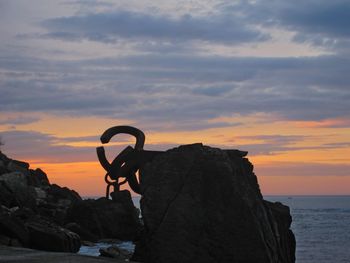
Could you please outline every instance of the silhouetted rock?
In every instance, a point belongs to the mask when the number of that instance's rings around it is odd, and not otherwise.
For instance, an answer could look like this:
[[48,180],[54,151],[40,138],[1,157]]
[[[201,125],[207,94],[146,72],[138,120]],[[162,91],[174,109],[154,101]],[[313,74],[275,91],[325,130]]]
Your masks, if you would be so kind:
[[10,159],[0,151],[0,203],[1,207],[0,214],[0,243],[6,245],[27,247],[52,251],[75,252],[79,250],[80,244],[80,240],[79,236],[64,228],[58,225],[64,223],[67,209],[74,203],[82,200],[80,196],[74,191],[54,184],[50,184],[46,174],[40,169],[33,170],[29,168],[29,164],[25,162]]
[[49,251],[66,252],[78,252],[80,247],[80,238],[77,234],[72,232],[53,223],[48,221],[41,218],[36,218],[36,220],[31,220],[25,223],[29,233],[29,243],[31,248]]
[[55,184],[50,184],[46,174],[40,169],[33,170],[29,168],[29,164],[25,162],[10,159],[2,153],[0,155],[0,159],[3,169],[0,175],[0,204],[10,208],[13,207],[28,207],[40,214],[49,218],[59,224],[63,224],[66,214],[67,209],[74,203],[82,200],[78,193],[65,187],[61,187]]
[[[27,229],[25,226],[24,222],[19,218],[15,216],[13,216],[13,212],[9,209],[5,207],[1,206],[0,207],[0,233],[2,236],[2,244],[5,245],[28,246],[29,244],[29,234]],[[8,243],[3,243],[6,242]]]
[[99,237],[91,232],[89,229],[90,228],[84,228],[82,227],[78,224],[74,222],[73,222],[66,224],[64,227],[71,231],[78,234],[80,236],[81,240],[88,242],[97,242],[99,239]]
[[141,226],[136,209],[133,205],[130,194],[127,190],[122,192],[118,193],[119,199],[110,200],[105,198],[100,198],[96,200],[90,199],[75,203],[68,211],[66,221],[69,222],[75,222],[83,229],[88,229],[91,233],[99,238],[116,238],[122,240],[134,240],[139,233]]
[[294,262],[295,242],[293,233],[289,230],[291,219],[288,208],[284,206],[265,202],[262,197],[252,165],[244,156],[248,153],[236,150],[222,150],[205,146],[201,144],[192,144],[178,147],[156,157],[143,168],[141,180],[141,189],[143,193],[141,200],[141,209],[144,222],[144,230],[141,240],[137,243],[133,259],[137,261],[157,263],[188,262],[216,262],[287,263]]
[[105,257],[114,258],[122,260],[128,260],[132,255],[133,254],[128,251],[120,248],[115,245],[113,245],[111,246],[106,248],[102,248],[100,250],[99,248],[100,256]]
[[49,186],[50,184],[49,180],[45,172],[43,171],[39,168],[38,168],[34,170],[30,170],[31,176],[30,174],[31,185],[36,186],[41,186],[41,187],[45,186]]
[[[9,204],[9,200],[5,199],[1,199],[2,204],[4,205],[19,206],[23,206],[33,208],[36,206],[36,193],[33,187],[28,187],[28,177],[25,173],[17,171],[14,171],[0,175],[0,191],[4,191],[8,196],[7,192],[11,194],[11,198],[8,198],[12,201]],[[7,197],[2,197],[5,198]]]
[[280,262],[295,262],[295,257],[296,243],[294,235],[290,228],[292,222],[292,218],[290,214],[290,210],[288,206],[286,206],[279,202],[274,203],[264,200],[264,204],[269,211],[269,216],[270,224],[274,226],[273,230],[275,235],[279,239],[278,246],[278,250],[280,259],[285,259]]
[[1,232],[0,244],[12,246],[21,246],[38,249],[49,251],[74,252],[78,251],[80,247],[80,237],[76,234],[51,222],[44,218],[37,215],[30,208],[20,208],[8,209],[4,207],[1,207],[0,212],[0,234]]

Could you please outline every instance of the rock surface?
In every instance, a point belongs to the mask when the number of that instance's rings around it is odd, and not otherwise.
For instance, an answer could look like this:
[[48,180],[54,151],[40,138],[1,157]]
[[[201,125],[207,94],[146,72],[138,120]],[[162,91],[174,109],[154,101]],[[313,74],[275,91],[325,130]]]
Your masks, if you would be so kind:
[[133,205],[129,192],[115,194],[113,201],[103,198],[96,200],[82,200],[78,193],[73,190],[50,183],[46,173],[40,169],[33,170],[28,163],[10,159],[0,151],[0,245],[21,246],[50,251],[77,252],[80,247],[80,239],[95,241],[100,238],[116,238],[124,240],[134,240],[140,231],[141,226],[136,209]]
[[253,171],[253,166],[244,156],[248,153],[235,150],[222,150],[205,146],[201,144],[193,144],[172,149],[158,156],[145,166],[142,172],[141,186],[143,194],[141,201],[141,207],[144,223],[144,231],[141,239],[136,245],[136,250],[133,257],[136,261],[157,263],[188,262],[209,262],[286,263],[295,262],[295,241],[294,236],[290,229],[291,219],[289,208],[279,203],[274,204],[263,200],[256,177]]
[[122,249],[114,245],[106,248],[102,248],[99,250],[100,254],[101,257],[105,257],[114,258],[122,260],[129,260],[133,254],[128,251],[124,249]]
[[[0,246],[0,263],[100,263],[107,262],[122,263],[126,262],[123,260],[119,260],[115,258],[97,257],[88,256],[70,253],[54,252],[44,252],[42,251],[23,248]],[[129,261],[131,263],[133,262]]]
[[[131,196],[129,191],[124,191],[117,193],[118,197],[114,196],[112,201],[103,197],[96,200],[85,200],[74,204],[68,211],[66,221],[77,223],[82,228],[81,231],[87,231],[98,239],[105,238],[115,238],[121,240],[135,240],[138,236],[142,226],[138,217],[137,211],[132,202]],[[81,235],[87,235],[82,233],[81,233]]]

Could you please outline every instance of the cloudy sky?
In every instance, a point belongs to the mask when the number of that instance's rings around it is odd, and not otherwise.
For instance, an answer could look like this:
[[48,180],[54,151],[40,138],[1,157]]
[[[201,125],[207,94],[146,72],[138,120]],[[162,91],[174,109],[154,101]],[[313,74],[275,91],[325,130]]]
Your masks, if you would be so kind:
[[[0,135],[5,144],[1,149],[11,157],[31,162],[33,168],[41,167],[47,171],[51,181],[74,188],[84,195],[97,195],[104,192],[103,171],[96,162],[95,147],[99,145],[99,136],[107,128],[117,125],[133,125],[146,132],[146,149],[167,149],[183,143],[201,142],[217,147],[248,150],[264,194],[350,194],[350,2],[346,0],[238,1],[203,0],[199,1],[69,0],[54,1],[38,0],[0,0]],[[110,158],[126,145],[134,143],[127,137],[119,136],[108,149]]]

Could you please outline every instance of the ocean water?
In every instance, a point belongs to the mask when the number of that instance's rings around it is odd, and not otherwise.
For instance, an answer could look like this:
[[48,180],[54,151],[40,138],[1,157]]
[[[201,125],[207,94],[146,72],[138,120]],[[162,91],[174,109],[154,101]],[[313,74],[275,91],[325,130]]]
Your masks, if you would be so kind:
[[[350,263],[350,196],[264,196],[265,199],[274,202],[278,201],[290,207],[293,220],[292,225],[292,229],[296,237],[297,246],[296,249],[296,263]],[[98,251],[100,247],[105,247],[111,244],[99,243],[92,247],[82,247],[79,253],[90,255],[99,255]],[[123,242],[117,245],[130,251],[134,249],[132,242]],[[135,207],[139,207],[139,197],[134,197]]]

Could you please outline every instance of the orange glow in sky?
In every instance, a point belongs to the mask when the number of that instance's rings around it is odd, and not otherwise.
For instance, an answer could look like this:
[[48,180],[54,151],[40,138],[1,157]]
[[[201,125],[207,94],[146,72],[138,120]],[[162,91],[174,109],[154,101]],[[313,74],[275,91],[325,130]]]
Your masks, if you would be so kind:
[[[265,1],[164,1],[160,0],[144,1],[118,0],[91,1],[43,0],[21,1],[0,1],[0,136],[5,144],[0,148],[8,157],[29,162],[33,168],[40,167],[48,173],[51,182],[75,189],[82,195],[103,195],[105,190],[104,172],[97,162],[95,147],[100,146],[99,137],[107,128],[119,125],[130,125],[141,129],[146,135],[145,149],[165,150],[179,145],[200,142],[213,147],[237,149],[248,151],[248,158],[254,165],[263,194],[350,194],[350,48],[349,19],[343,1],[304,1],[301,5],[290,1],[272,1],[267,8]],[[135,142],[130,137],[117,135],[108,146],[108,156],[111,160],[126,146]]]
[[[177,145],[198,142],[215,147],[239,149],[249,151],[248,157],[254,165],[262,192],[267,195],[278,194],[295,195],[338,194],[350,194],[350,177],[349,166],[350,146],[341,144],[350,140],[349,129],[335,129],[306,125],[302,126],[298,123],[291,122],[257,123],[257,117],[252,116],[240,119],[246,124],[241,126],[229,128],[218,128],[196,131],[146,132],[146,140],[145,149],[166,149]],[[17,125],[16,130],[27,130],[52,135],[54,138],[50,145],[43,149],[39,148],[35,158],[12,148],[21,147],[15,145],[4,136],[4,152],[13,158],[17,158],[31,163],[32,168],[39,167],[46,171],[51,182],[70,187],[74,189],[84,196],[102,196],[105,192],[104,171],[98,162],[95,152],[95,147],[100,146],[99,137],[105,129],[111,126],[124,124],[125,121],[114,121],[109,119],[79,118],[73,118],[44,115],[41,120],[32,124]],[[122,149],[128,144],[133,145],[133,137],[121,136],[117,135],[110,144],[105,145],[107,156],[111,159],[117,155],[120,144]],[[55,154],[55,148],[69,146],[59,159]],[[79,150],[84,149],[84,154],[80,156],[69,156]],[[31,152],[36,152],[34,147]],[[2,126],[4,130],[7,126]]]

